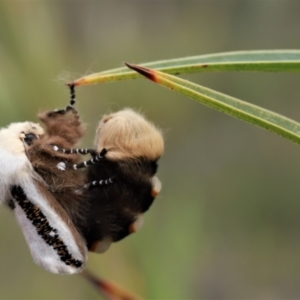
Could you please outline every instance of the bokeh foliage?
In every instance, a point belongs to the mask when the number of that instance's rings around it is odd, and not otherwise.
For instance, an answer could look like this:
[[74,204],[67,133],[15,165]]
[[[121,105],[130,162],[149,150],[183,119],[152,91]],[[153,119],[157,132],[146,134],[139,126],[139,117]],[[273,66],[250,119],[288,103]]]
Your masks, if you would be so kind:
[[[298,146],[273,134],[199,105],[181,96],[139,79],[135,81],[122,82],[78,88],[78,108],[88,125],[88,134],[82,145],[91,145],[95,126],[101,114],[127,106],[140,109],[164,129],[166,138],[166,152],[160,163],[159,176],[163,183],[163,190],[146,217],[146,223],[142,231],[113,246],[105,255],[90,255],[88,267],[100,275],[114,280],[148,299],[267,299],[298,298],[300,294],[299,282],[300,276],[300,226],[300,187],[298,183],[299,153]],[[120,66],[126,61],[135,63],[207,53],[249,49],[300,49],[298,36],[300,3],[296,1],[120,1],[32,1],[1,0],[0,5],[0,124],[4,126],[14,121],[30,120],[36,121],[36,114],[40,109],[62,107],[68,99],[68,92],[63,83],[87,74]],[[0,211],[1,244],[0,299],[97,299],[99,295],[79,276],[54,276],[34,265],[20,231],[8,210],[3,207]],[[299,121],[299,74],[244,73],[193,74],[185,77],[193,81],[267,108]]]

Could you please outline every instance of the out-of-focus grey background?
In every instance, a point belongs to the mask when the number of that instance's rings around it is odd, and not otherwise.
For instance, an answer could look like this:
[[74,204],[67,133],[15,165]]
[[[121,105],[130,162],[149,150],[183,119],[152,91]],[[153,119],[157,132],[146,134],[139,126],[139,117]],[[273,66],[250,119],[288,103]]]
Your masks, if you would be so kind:
[[[163,190],[146,216],[145,226],[140,232],[115,245],[104,255],[89,255],[88,268],[98,275],[115,281],[147,299],[294,299],[300,297],[300,186],[299,182],[300,147],[271,133],[205,107],[145,80],[130,81],[77,88],[78,108],[88,125],[88,134],[81,146],[91,146],[95,126],[103,113],[126,107],[140,109],[165,131],[166,151],[160,162],[159,176],[163,184]],[[68,91],[63,83],[87,74],[121,66],[124,61],[135,63],[194,55],[237,50],[272,49],[299,49],[300,1],[241,1],[237,0],[181,1],[29,1],[1,0],[0,5],[0,127],[12,122],[26,120],[37,121],[36,114],[43,109],[63,107],[68,102]],[[98,299],[99,295],[79,275],[71,276],[52,275],[34,264],[22,235],[10,211],[2,206],[0,212],[0,299]],[[190,80],[272,110],[300,121],[300,74],[244,73],[216,73],[184,76]]]

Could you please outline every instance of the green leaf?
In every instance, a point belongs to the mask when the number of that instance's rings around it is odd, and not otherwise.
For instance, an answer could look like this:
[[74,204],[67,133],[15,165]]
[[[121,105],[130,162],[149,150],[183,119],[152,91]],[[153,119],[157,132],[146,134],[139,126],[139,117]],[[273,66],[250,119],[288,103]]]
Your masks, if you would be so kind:
[[[259,51],[242,51],[203,55],[181,58],[165,60],[141,64],[138,65],[159,70],[171,74],[175,74],[177,75],[185,73],[228,71],[250,71],[285,72],[300,72],[300,50],[261,50]],[[134,79],[138,77],[138,74],[129,70],[125,67],[122,67],[98,73],[95,73],[78,79],[71,83],[78,86],[81,85],[96,84],[121,80]]]
[[296,143],[300,144],[300,124],[295,121],[268,110],[233,97],[215,91],[180,78],[169,74],[135,65],[127,64],[127,66],[153,81],[161,85],[191,98],[200,103],[238,118],[276,133]]

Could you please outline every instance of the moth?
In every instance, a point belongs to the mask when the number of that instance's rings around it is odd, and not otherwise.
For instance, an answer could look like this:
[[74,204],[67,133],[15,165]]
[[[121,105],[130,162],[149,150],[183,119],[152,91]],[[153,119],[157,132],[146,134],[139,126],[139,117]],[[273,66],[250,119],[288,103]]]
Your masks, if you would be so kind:
[[[11,207],[21,228],[35,262],[52,273],[71,274],[81,272],[85,265],[88,251],[103,252],[107,250],[112,242],[118,241],[139,229],[143,222],[142,214],[148,210],[160,190],[161,184],[156,176],[157,162],[163,151],[164,145],[161,131],[137,112],[127,109],[103,116],[96,130],[94,148],[90,149],[73,148],[80,140],[84,134],[84,127],[75,108],[75,87],[71,85],[71,102],[65,109],[47,112],[38,116],[44,124],[45,130],[39,125],[28,122],[12,124],[0,131],[0,181],[0,199]],[[81,155],[91,154],[92,159],[81,162]]]

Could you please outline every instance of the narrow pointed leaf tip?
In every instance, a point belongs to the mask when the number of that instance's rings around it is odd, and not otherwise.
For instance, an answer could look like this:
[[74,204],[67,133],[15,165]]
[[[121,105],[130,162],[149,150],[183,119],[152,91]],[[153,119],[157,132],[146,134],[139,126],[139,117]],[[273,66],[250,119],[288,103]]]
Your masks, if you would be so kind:
[[[230,96],[221,93],[183,79],[157,70],[143,68],[134,65],[134,70],[144,75],[144,73],[149,74],[155,78],[155,82],[163,86],[193,99],[200,103],[240,119],[278,134],[296,143],[300,144],[300,123],[285,117],[281,115],[263,108]],[[145,77],[149,78],[146,74]]]
[[125,63],[126,66],[135,71],[146,77],[151,80],[157,83],[158,81],[154,70],[149,69],[144,67],[133,64]]

